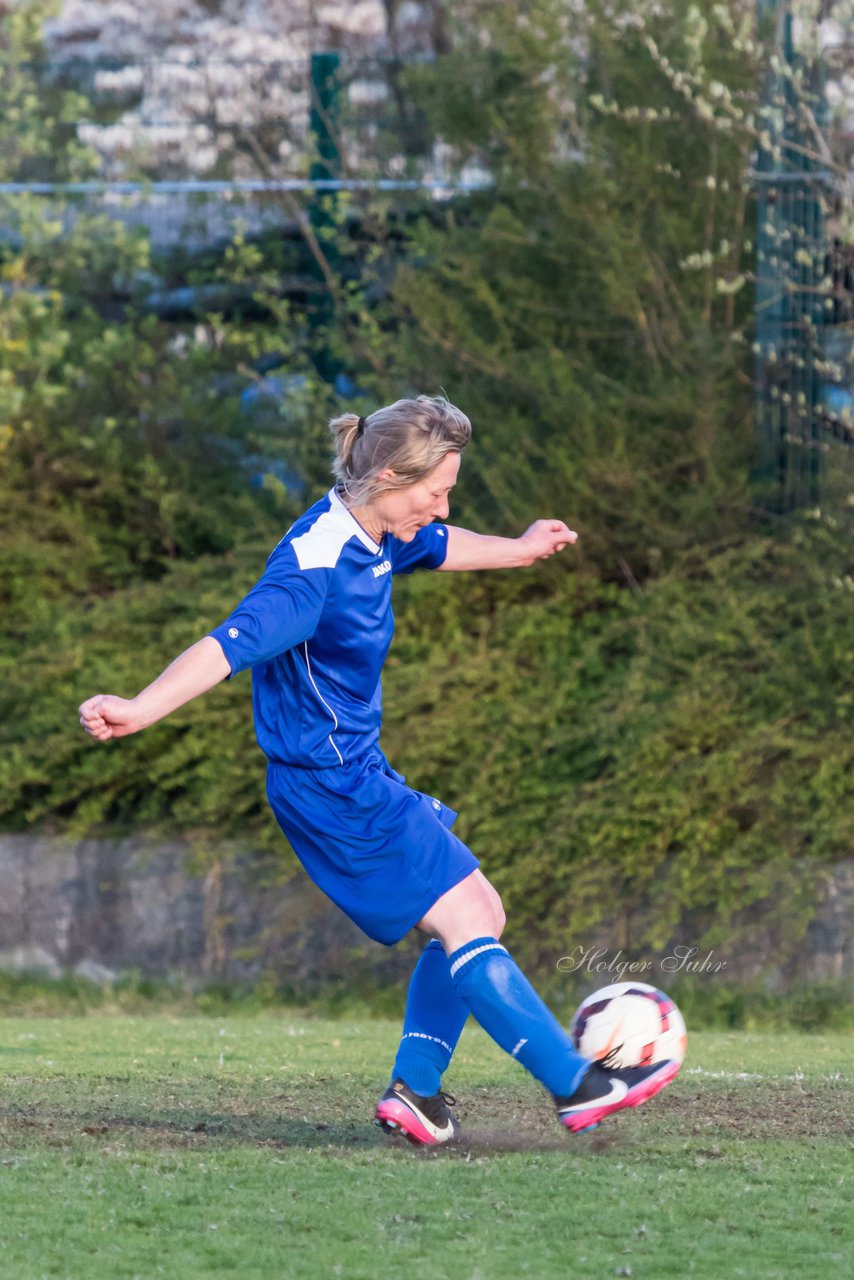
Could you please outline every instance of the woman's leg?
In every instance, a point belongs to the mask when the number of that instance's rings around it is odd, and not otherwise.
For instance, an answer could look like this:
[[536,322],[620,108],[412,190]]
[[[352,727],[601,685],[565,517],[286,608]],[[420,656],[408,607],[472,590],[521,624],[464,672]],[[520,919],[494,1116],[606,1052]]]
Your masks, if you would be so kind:
[[450,966],[442,944],[437,940],[432,940],[421,954],[410,981],[402,1034],[392,1070],[392,1080],[403,1080],[417,1095],[430,1096],[439,1092],[442,1075],[448,1066],[469,1013],[468,1008],[460,998],[450,974]]
[[[440,940],[433,939],[421,954],[409,985],[403,1031],[392,1072],[392,1080],[402,1080],[417,1094],[428,1097],[439,1092],[442,1075],[447,1068],[469,1014],[469,1008],[460,997],[451,974],[446,952]],[[499,896],[479,870],[471,877],[478,885],[478,893],[495,936],[499,937],[503,929],[504,917]]]
[[530,1071],[554,1096],[565,1097],[573,1094],[591,1064],[574,1047],[567,1032],[554,1017],[495,934],[496,914],[492,887],[474,873],[441,897],[418,925],[441,941],[449,960],[450,974],[460,999],[495,1042]]
[[[480,874],[475,872],[438,900],[417,927],[438,937],[448,957],[450,975],[461,1003],[467,1007],[486,1032],[551,1092],[562,1125],[575,1132],[596,1126],[600,1120],[620,1109],[640,1105],[666,1085],[678,1071],[678,1062],[660,1062],[630,1069],[604,1069],[579,1055],[565,1029],[558,1023],[497,937],[504,919],[494,890]],[[404,1082],[394,1082],[378,1104],[377,1120],[384,1128],[401,1129],[412,1141],[433,1144],[447,1141],[458,1134],[458,1126],[439,1095],[423,1098],[413,1097]]]

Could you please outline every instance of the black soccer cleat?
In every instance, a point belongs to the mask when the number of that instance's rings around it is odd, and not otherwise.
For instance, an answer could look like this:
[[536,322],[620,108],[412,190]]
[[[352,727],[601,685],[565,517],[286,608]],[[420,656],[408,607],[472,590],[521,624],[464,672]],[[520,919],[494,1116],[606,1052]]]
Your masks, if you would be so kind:
[[413,1145],[441,1145],[457,1137],[460,1131],[460,1125],[449,1109],[455,1105],[455,1100],[451,1095],[441,1092],[431,1096],[424,1096],[414,1093],[402,1080],[398,1079],[391,1084],[378,1103],[374,1122],[386,1132],[403,1134]]
[[592,1064],[571,1096],[554,1098],[559,1120],[570,1132],[581,1132],[596,1127],[603,1118],[621,1109],[639,1106],[666,1086],[679,1071],[680,1064],[672,1060],[665,1060],[650,1065],[624,1069],[605,1069],[598,1063]]

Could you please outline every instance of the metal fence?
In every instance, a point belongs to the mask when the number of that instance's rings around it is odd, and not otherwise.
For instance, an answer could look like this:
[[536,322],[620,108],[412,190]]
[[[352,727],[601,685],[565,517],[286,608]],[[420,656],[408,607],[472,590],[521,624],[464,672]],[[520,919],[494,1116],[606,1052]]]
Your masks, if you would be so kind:
[[853,177],[829,168],[809,121],[822,128],[826,103],[819,67],[805,67],[794,50],[792,8],[776,0],[761,0],[760,10],[775,21],[776,63],[764,86],[763,105],[767,129],[758,151],[754,180],[757,192],[756,295],[756,380],[759,457],[758,476],[762,505],[773,510],[820,506],[825,501],[845,500],[854,484],[854,254],[839,230],[851,208]]
[[477,166],[458,163],[450,149],[429,140],[424,120],[404,89],[404,76],[414,68],[389,59],[346,59],[337,53],[316,53],[303,63],[227,61],[152,61],[141,64],[80,60],[31,68],[40,84],[53,94],[75,89],[81,96],[81,116],[64,127],[97,156],[98,181],[62,182],[44,158],[18,181],[0,185],[0,239],[14,239],[32,209],[26,198],[39,197],[42,220],[70,230],[81,216],[106,216],[131,231],[144,228],[155,254],[177,249],[194,252],[227,244],[238,231],[249,237],[308,218],[322,221],[331,195],[347,193],[423,194],[437,200],[489,186],[490,176]]
[[[52,91],[75,88],[89,106],[69,128],[100,156],[100,182],[58,183],[46,172],[0,188],[0,238],[14,239],[22,216],[32,217],[32,197],[40,200],[40,216],[69,230],[81,216],[103,215],[129,229],[143,228],[155,253],[190,252],[227,245],[238,231],[250,237],[308,219],[321,232],[331,219],[329,192],[422,193],[440,200],[490,185],[489,173],[458,161],[451,150],[432,141],[416,95],[407,92],[407,77],[418,76],[418,64],[317,53],[304,63],[227,61],[69,62],[36,69],[43,84]],[[839,207],[852,196],[804,147],[787,69],[795,67],[790,14],[774,0],[760,0],[760,7],[778,13],[778,71],[765,86],[765,102],[775,110],[773,136],[757,157],[756,413],[762,505],[779,509],[818,504],[833,480],[854,488],[854,264],[834,226]]]

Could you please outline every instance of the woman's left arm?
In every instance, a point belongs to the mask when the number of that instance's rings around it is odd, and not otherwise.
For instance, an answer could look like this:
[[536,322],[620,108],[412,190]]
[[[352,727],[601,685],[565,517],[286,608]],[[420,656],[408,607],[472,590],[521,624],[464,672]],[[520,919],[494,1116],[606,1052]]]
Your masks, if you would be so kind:
[[537,520],[519,537],[514,539],[479,534],[458,527],[446,526],[448,546],[445,560],[439,568],[448,571],[454,571],[527,567],[577,542],[579,535],[559,520]]

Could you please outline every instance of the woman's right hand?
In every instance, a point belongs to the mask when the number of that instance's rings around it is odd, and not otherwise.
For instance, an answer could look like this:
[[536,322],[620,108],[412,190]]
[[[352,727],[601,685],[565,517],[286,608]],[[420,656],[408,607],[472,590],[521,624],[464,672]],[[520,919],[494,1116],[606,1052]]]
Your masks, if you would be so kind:
[[97,694],[80,705],[79,710],[80,724],[89,735],[98,741],[105,741],[130,735],[144,727],[139,715],[135,699],[126,699],[112,695]]
[[98,742],[126,736],[146,728],[223,680],[231,673],[231,666],[219,642],[211,635],[204,637],[175,659],[165,671],[132,700],[112,695],[98,694],[82,703],[79,708],[80,723],[86,732]]

